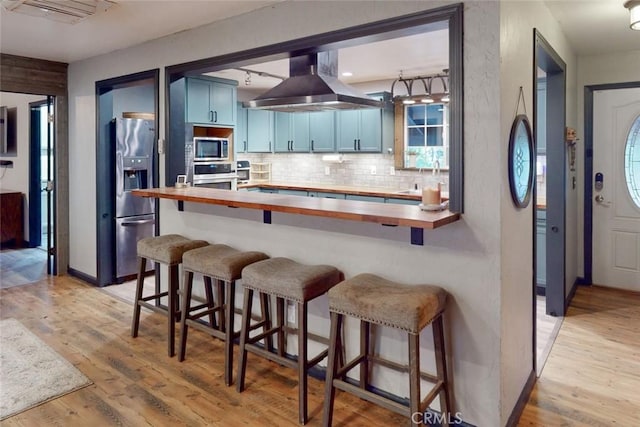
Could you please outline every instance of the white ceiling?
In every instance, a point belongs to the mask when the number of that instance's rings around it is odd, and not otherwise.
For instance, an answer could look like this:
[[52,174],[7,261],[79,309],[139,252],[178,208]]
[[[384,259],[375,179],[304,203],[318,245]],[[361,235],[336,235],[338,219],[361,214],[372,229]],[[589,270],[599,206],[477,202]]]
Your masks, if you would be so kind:
[[[105,12],[71,25],[7,11],[0,7],[0,52],[65,62],[72,62],[135,45],[143,42],[271,5],[281,0],[242,1],[203,0],[116,0],[117,4]],[[640,49],[640,32],[629,30],[629,13],[623,6],[624,0],[550,0],[546,3],[554,17],[558,20],[576,52],[581,56],[612,51],[622,51]],[[407,75],[419,70],[410,70],[398,64],[406,58],[411,59],[412,53],[403,48],[403,58],[396,58],[398,62],[391,62],[390,55],[398,51],[391,41],[384,45],[376,46],[376,57],[390,58],[385,63],[394,64],[393,70],[379,70],[379,77],[397,75],[398,68],[404,68]],[[345,67],[353,67],[353,72],[358,72],[358,65],[367,64],[360,60],[350,65],[347,55],[341,55],[340,63]],[[376,61],[376,67],[380,67],[380,61]]]

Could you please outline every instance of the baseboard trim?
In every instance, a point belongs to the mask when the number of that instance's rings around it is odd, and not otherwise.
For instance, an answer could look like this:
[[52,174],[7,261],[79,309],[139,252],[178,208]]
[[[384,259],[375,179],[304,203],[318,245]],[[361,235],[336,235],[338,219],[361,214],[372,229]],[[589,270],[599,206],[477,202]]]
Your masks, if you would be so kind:
[[578,285],[583,286],[590,286],[589,283],[588,285],[584,279],[585,278],[577,277],[574,282],[570,291],[565,300],[565,314],[572,300],[575,295],[577,288]]
[[513,427],[517,426],[518,422],[527,403],[536,381],[536,375],[535,370],[531,370],[531,371],[516,404],[513,409],[511,414],[506,423],[507,427]]
[[69,267],[67,270],[67,272],[69,275],[80,279],[91,284],[91,285],[98,286],[98,282],[96,278]]

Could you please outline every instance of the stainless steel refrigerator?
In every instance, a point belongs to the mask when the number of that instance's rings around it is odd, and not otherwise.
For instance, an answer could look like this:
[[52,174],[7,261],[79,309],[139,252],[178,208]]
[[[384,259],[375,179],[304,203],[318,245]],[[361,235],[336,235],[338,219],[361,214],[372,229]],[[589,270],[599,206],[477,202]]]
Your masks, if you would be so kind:
[[[136,250],[137,243],[141,238],[154,236],[155,228],[155,206],[154,199],[138,197],[131,194],[131,190],[150,188],[154,187],[155,163],[154,165],[155,131],[153,121],[138,119],[113,119],[111,134],[115,144],[115,250],[116,254],[115,273],[116,283],[130,278],[137,273]],[[148,272],[153,269],[153,263],[148,263],[147,268]]]

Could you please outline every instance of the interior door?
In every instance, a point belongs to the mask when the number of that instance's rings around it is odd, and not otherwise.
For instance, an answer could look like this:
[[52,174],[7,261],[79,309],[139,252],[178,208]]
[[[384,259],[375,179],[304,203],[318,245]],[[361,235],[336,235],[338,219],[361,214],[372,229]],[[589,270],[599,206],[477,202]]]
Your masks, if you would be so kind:
[[640,88],[615,89],[594,92],[593,154],[593,198],[592,202],[593,216],[593,283],[603,285],[640,291],[640,201],[634,202],[627,183],[627,176],[635,183],[636,193],[640,184],[640,163],[640,155],[627,148],[628,143],[631,147],[635,141],[635,151],[640,149]]

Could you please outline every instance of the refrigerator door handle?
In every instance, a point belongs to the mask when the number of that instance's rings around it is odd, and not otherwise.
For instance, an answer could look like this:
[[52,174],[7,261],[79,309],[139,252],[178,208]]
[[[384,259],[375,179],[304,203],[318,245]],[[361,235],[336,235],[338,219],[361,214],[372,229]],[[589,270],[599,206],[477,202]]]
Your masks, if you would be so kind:
[[151,224],[155,223],[155,219],[148,219],[146,220],[128,221],[124,221],[121,223],[123,227],[124,226],[134,226],[146,224]]

